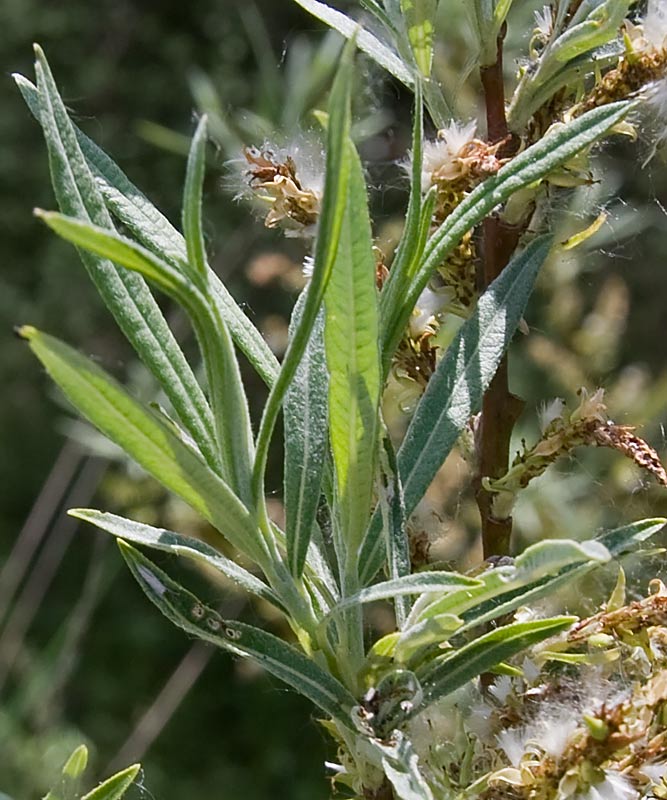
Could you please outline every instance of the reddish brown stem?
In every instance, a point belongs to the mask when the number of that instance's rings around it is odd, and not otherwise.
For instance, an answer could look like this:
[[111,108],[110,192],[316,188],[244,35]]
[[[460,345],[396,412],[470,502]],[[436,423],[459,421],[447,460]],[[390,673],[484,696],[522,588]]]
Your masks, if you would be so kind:
[[[493,514],[492,497],[481,485],[482,477],[498,478],[508,470],[511,435],[523,405],[519,399],[510,393],[508,382],[508,359],[504,357],[484,397],[478,436],[478,474],[476,482],[476,497],[481,516],[484,557],[509,554],[512,518],[496,519]],[[480,290],[484,290],[504,269],[517,245],[520,231],[505,225],[499,217],[491,216],[485,220],[483,227],[483,258],[478,282]],[[505,32],[504,26],[498,38],[495,64],[481,68],[481,80],[485,97],[488,139],[491,143],[507,139],[509,135],[505,111],[503,68],[503,43]]]

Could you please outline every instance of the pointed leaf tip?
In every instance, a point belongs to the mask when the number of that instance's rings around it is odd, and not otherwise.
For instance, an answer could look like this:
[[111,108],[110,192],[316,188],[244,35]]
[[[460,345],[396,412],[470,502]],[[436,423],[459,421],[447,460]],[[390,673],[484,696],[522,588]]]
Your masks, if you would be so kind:
[[88,751],[86,745],[80,745],[69,757],[62,770],[62,774],[70,777],[74,779],[78,778],[82,775],[86,768],[88,760]]
[[37,329],[32,326],[28,325],[18,325],[14,327],[14,332],[17,337],[23,340],[29,341],[35,337],[38,333]]

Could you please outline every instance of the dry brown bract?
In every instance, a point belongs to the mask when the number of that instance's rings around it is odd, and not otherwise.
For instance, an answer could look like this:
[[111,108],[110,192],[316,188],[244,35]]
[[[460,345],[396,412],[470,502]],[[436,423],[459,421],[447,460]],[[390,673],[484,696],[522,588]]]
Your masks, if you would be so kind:
[[320,199],[314,191],[303,187],[297,176],[297,168],[294,160],[288,155],[281,161],[270,149],[244,148],[244,154],[249,166],[246,173],[250,187],[264,200],[271,204],[271,208],[265,220],[265,225],[270,228],[276,228],[281,222],[288,221],[299,226],[308,227],[314,225],[317,221],[320,209]]

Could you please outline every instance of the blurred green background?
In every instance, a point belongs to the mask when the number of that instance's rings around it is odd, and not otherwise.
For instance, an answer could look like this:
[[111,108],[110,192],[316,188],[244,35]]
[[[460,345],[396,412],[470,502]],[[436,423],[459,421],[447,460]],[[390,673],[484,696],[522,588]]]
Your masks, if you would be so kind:
[[[329,748],[304,700],[239,662],[188,641],[146,602],[104,536],[70,523],[62,511],[72,505],[95,505],[203,536],[208,534],[190,514],[73,421],[23,344],[11,336],[12,325],[30,322],[77,345],[150,399],[154,392],[92,290],[74,251],[33,220],[32,207],[54,207],[42,137],[9,77],[14,70],[32,78],[32,41],[44,46],[64,98],[80,126],[115,158],[131,178],[172,221],[178,221],[185,149],[197,108],[211,113],[213,139],[205,198],[208,245],[213,265],[280,354],[289,310],[300,284],[303,246],[269,231],[233,198],[233,167],[225,166],[243,143],[260,144],[278,126],[287,137],[308,121],[310,107],[323,107],[339,44],[290,0],[201,0],[197,3],[139,0],[2,0],[0,50],[4,77],[0,85],[0,226],[3,250],[0,305],[0,798],[40,798],[70,750],[82,740],[90,745],[99,776],[140,756],[145,768],[143,784],[133,795],[178,800],[195,797],[315,800],[329,795],[322,765]],[[529,402],[516,438],[536,436],[535,406],[556,395],[573,400],[578,386],[606,386],[614,420],[633,425],[664,455],[667,390],[665,351],[667,271],[666,171],[660,157],[638,169],[651,144],[642,129],[639,146],[621,143],[605,149],[595,182],[576,193],[570,212],[561,215],[558,234],[563,240],[606,210],[609,222],[585,248],[545,269],[528,318],[532,334],[519,340],[513,362],[513,387]],[[581,452],[530,486],[517,508],[517,545],[546,536],[586,537],[600,527],[667,511],[665,493],[614,452]],[[362,152],[369,166],[379,243],[390,253],[405,187],[397,162],[404,157],[409,135],[409,98],[361,59],[356,96]],[[416,520],[431,541],[431,557],[472,563],[477,556],[475,507],[466,488],[467,468],[456,456],[446,465]],[[467,61],[466,36],[450,34],[462,20],[463,2],[446,3],[448,35],[437,57],[440,79],[454,86]],[[270,613],[192,573],[184,577],[225,612],[271,628]],[[529,34],[528,3],[510,21],[510,48],[519,48]],[[464,119],[477,114],[474,89],[454,93]],[[174,307],[167,314],[190,352],[187,327]],[[261,383],[248,372],[247,381],[256,411],[264,398]],[[275,452],[272,487],[279,515],[280,453]]]

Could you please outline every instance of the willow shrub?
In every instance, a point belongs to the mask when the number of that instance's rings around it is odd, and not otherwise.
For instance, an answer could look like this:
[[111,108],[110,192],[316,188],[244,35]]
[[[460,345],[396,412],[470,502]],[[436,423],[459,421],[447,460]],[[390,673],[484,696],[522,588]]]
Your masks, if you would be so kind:
[[[207,119],[200,118],[188,159],[179,232],[69,118],[41,48],[36,48],[36,84],[16,75],[18,87],[44,131],[59,212],[35,212],[53,231],[73,244],[109,310],[170,403],[169,413],[138,401],[95,362],[30,325],[17,330],[78,412],[219,532],[221,547],[94,509],[73,509],[69,513],[113,535],[132,574],[155,607],[187,633],[256,663],[310,699],[338,747],[338,763],[331,763],[334,791],[357,799],[665,797],[667,592],[657,581],[644,599],[626,603],[622,569],[613,596],[589,619],[544,614],[538,602],[584,575],[637,550],[665,524],[653,518],[580,540],[543,540],[510,558],[511,509],[522,488],[575,446],[613,447],[667,484],[667,477],[655,452],[629,428],[608,420],[602,391],[582,391],[576,409],[555,400],[543,409],[541,439],[509,462],[509,440],[518,410],[507,379],[507,354],[543,262],[591,236],[600,220],[565,243],[554,243],[550,231],[573,190],[590,179],[591,154],[600,141],[633,133],[640,116],[664,107],[666,7],[651,2],[644,20],[630,0],[561,0],[540,11],[514,91],[505,103],[502,46],[512,0],[470,2],[487,124],[486,136],[450,117],[445,93],[432,74],[436,14],[446,14],[449,0],[361,0],[370,29],[318,0],[296,1],[348,39],[321,123],[326,141],[320,174],[303,148],[247,148],[246,189],[268,207],[266,222],[312,245],[308,284],[294,307],[287,350],[281,363],[209,265],[201,226]],[[363,167],[351,136],[350,86],[357,46],[415,94],[413,136],[406,167],[410,182],[403,234],[394,254],[377,255]],[[457,441],[474,468],[485,562],[468,574],[411,561],[410,517]],[[251,625],[223,618],[143,554],[152,548],[203,564],[274,607],[294,633],[289,642]],[[267,454],[282,412],[285,455],[284,530],[269,515],[265,494]],[[187,312],[199,344],[204,381],[185,357],[152,295],[152,288],[171,297]],[[415,405],[406,434],[398,442],[385,425],[386,387],[392,382],[411,392]],[[252,426],[236,351],[241,351],[269,388],[258,430]],[[374,641],[365,620],[366,605],[380,600],[393,604],[395,629]],[[440,132],[433,142],[423,138],[425,108]]]

